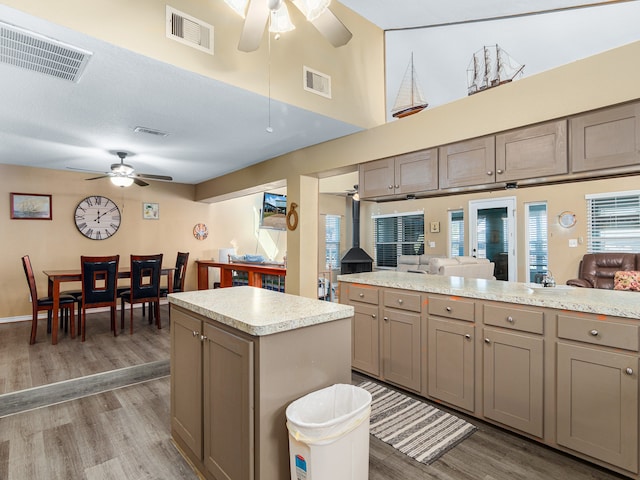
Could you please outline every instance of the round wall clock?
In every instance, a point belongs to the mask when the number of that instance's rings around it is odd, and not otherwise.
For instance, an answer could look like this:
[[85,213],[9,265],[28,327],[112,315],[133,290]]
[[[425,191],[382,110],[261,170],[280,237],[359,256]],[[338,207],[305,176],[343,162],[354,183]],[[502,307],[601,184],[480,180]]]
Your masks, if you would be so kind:
[[198,240],[203,240],[207,238],[208,234],[208,227],[203,223],[199,223],[195,225],[193,229],[193,233],[194,237]]
[[569,228],[574,226],[576,223],[576,216],[573,212],[567,211],[565,211],[558,215],[558,221],[561,226],[565,228]]
[[121,220],[120,210],[112,200],[106,197],[97,195],[88,197],[82,200],[77,206],[75,212],[75,224],[81,234],[90,239],[95,240],[104,240],[114,235],[120,226]]

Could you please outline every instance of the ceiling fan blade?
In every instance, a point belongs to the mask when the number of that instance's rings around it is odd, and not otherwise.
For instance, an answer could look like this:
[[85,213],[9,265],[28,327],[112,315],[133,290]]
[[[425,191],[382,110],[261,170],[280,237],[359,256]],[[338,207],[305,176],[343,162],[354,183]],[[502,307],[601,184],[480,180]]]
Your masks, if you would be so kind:
[[140,179],[135,177],[131,177],[133,181],[136,185],[144,187],[144,186],[148,186],[149,184]]
[[88,178],[84,180],[93,180],[105,178],[110,177],[113,175],[106,174],[104,175],[103,175],[96,177]]
[[170,176],[159,175],[149,174],[137,173],[132,176],[132,178],[142,178],[156,180],[171,181],[174,179]]
[[240,39],[238,46],[238,50],[246,52],[252,52],[258,49],[262,40],[269,15],[269,9],[265,0],[250,0]]
[[66,167],[66,168],[71,170],[83,172],[96,173],[96,174],[101,173],[106,174],[109,172],[102,172],[102,171],[86,169],[73,167]]
[[337,17],[327,8],[323,13],[311,22],[318,31],[335,47],[343,46],[349,42],[353,35]]

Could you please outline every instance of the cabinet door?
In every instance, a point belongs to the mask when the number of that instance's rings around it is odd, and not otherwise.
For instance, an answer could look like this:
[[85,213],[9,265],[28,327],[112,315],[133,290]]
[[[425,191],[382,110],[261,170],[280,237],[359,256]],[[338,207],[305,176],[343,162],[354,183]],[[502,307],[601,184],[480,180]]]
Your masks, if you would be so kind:
[[420,391],[421,385],[420,345],[421,340],[420,329],[421,319],[420,314],[407,312],[391,309],[384,309],[383,328],[383,379],[412,390]]
[[254,476],[254,403],[253,374],[253,342],[205,323],[204,362],[203,380],[204,390],[204,462],[207,469],[216,478],[223,479],[252,480]]
[[445,188],[489,184],[495,182],[495,136],[488,136],[439,147],[439,168],[440,188]]
[[174,309],[171,313],[171,422],[172,432],[179,436],[197,458],[202,459],[203,452],[202,447],[202,342],[200,336],[202,332],[202,321],[180,311]]
[[567,136],[567,124],[566,120],[552,122],[520,129],[496,135],[496,181],[511,181],[564,174],[568,173]]
[[429,317],[428,322],[428,395],[472,412],[474,408],[475,383],[474,378],[474,340],[475,328],[473,324]]
[[570,119],[571,137],[571,160],[573,172],[580,172],[632,165],[640,165],[640,103],[636,103],[607,109],[591,113],[580,115]]
[[403,195],[408,194],[434,190],[438,189],[438,152],[437,148],[425,150],[406,154],[395,157],[395,174],[394,193]]
[[394,181],[395,171],[395,164],[394,157],[392,157],[362,164],[359,167],[359,185],[358,187],[360,198],[365,199],[393,195],[395,187]]
[[354,308],[354,315],[352,323],[352,367],[365,373],[378,377],[380,373],[379,358],[379,335],[380,327],[378,317],[378,306],[355,303],[350,303]]
[[557,343],[557,443],[564,446],[632,472],[638,473],[638,361],[636,357],[594,348]]
[[521,431],[541,438],[543,434],[543,343],[542,337],[511,333],[485,328],[483,356],[484,360],[484,413],[486,417]]

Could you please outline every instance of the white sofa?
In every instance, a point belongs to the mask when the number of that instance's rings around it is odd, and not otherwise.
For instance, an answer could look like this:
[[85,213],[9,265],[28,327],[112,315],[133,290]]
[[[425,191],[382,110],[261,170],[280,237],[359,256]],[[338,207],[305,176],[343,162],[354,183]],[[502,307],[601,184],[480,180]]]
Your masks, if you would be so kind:
[[495,265],[487,259],[463,256],[448,258],[437,255],[401,255],[398,259],[397,271],[421,273],[437,275],[456,276],[471,278],[488,279],[495,279],[494,274]]

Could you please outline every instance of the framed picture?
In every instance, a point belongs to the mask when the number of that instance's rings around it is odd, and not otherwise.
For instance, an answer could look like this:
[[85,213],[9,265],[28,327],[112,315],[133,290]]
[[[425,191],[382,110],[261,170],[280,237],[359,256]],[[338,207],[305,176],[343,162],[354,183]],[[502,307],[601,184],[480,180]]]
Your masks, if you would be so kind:
[[155,220],[159,219],[159,203],[151,203],[143,202],[143,219],[151,219]]
[[52,220],[52,195],[43,194],[10,193],[10,219],[17,219]]

